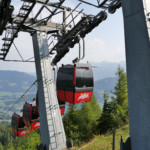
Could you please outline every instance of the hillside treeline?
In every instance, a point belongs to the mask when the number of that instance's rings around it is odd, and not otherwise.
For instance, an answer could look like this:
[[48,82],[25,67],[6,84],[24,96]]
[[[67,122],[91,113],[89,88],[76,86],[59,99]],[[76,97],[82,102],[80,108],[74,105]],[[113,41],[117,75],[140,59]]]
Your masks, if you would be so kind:
[[[78,105],[70,104],[68,105],[68,109],[64,116],[63,117],[63,121],[67,139],[71,139],[75,142],[73,143],[79,145],[83,143],[81,142],[86,142],[93,138],[96,135],[100,134],[104,134],[110,131],[115,128],[118,128],[128,123],[128,116],[127,83],[126,74],[122,68],[118,67],[116,74],[116,83],[113,91],[109,94],[106,92],[103,93],[104,102],[102,110],[96,98],[93,93],[91,100],[88,102],[80,104],[80,108]],[[40,142],[40,137],[39,130],[31,131],[33,132],[29,135],[25,136],[19,138],[14,136],[11,131],[11,127],[9,126],[6,127],[2,125],[0,125],[0,150],[36,150],[36,145],[41,143]]]

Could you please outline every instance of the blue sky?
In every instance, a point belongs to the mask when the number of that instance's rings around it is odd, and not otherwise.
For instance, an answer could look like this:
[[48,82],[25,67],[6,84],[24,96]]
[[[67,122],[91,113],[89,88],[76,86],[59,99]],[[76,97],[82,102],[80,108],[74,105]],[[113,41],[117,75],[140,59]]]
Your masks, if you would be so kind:
[[[85,40],[86,44],[86,56],[83,62],[89,61],[90,62],[95,62],[99,63],[104,61],[111,62],[116,62],[125,61],[125,54],[124,35],[123,20],[122,13],[122,9],[120,8],[121,9],[117,10],[115,14],[108,14],[108,16],[107,20],[103,22],[96,28],[90,33],[86,36]],[[33,56],[33,51],[32,40],[29,34],[19,33],[19,35],[17,39],[15,39],[15,42],[22,55],[23,55],[25,59],[29,58]],[[1,70],[14,70],[26,72],[35,72],[35,67],[34,63],[25,63],[27,64],[21,63],[14,63],[2,62],[1,60],[0,65]],[[73,59],[77,57],[78,55],[78,45],[76,45],[75,48],[71,49],[69,53],[65,56],[59,64],[64,63],[71,63]],[[93,14],[95,15],[101,10],[94,7],[89,7],[88,5],[84,4],[77,9],[79,10],[84,9],[84,12],[88,14]],[[66,6],[73,8],[78,4],[78,0],[66,0],[64,4]],[[15,59],[19,58],[13,46],[12,45],[10,52],[8,56],[8,59]],[[15,9],[14,13],[17,13],[22,4],[21,0],[18,4],[18,0],[12,0],[12,4],[15,5]],[[40,6],[37,6],[34,12],[38,10]],[[56,18],[52,19],[52,21],[58,20],[57,16]],[[2,45],[2,41],[0,39],[0,45]],[[45,12],[43,15],[47,14]]]

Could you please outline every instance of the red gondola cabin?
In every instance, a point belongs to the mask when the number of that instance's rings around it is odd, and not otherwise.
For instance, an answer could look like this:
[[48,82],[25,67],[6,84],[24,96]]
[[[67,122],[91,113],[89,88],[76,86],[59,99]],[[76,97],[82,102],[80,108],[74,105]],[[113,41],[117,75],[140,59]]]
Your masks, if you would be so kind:
[[86,102],[90,101],[93,90],[93,74],[91,66],[88,64],[75,64],[73,65],[61,65],[63,66],[59,68],[57,76],[57,81],[56,85],[57,89],[57,93],[59,101],[62,101],[75,104],[77,103]]
[[31,126],[31,129],[39,129],[40,127],[40,123],[38,111],[36,106],[32,106],[32,104],[26,103],[25,103],[23,107],[23,120],[26,126],[29,127]]
[[23,117],[19,115],[18,116],[15,112],[12,117],[11,122],[12,131],[15,135],[19,137],[30,134],[31,133],[31,129],[27,129],[25,126],[24,122],[23,121]]

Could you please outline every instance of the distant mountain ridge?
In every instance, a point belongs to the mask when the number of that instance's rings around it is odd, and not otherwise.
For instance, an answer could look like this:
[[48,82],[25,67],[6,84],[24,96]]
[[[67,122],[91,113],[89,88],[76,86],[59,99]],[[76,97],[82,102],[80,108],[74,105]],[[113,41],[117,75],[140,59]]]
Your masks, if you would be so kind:
[[95,81],[100,80],[106,78],[115,77],[115,74],[119,65],[123,68],[124,68],[124,69],[126,73],[126,65],[124,61],[120,62],[116,63],[118,62],[109,62],[93,63],[94,62],[89,63],[93,66],[94,66],[93,71],[94,75],[94,79]]
[[109,77],[111,78],[107,78],[100,80],[95,81],[94,89],[97,90],[104,90],[110,93],[113,89],[115,85],[116,82],[116,78],[114,77]]
[[116,82],[116,78],[114,77],[109,77],[111,78],[107,78],[100,80],[95,81],[94,89],[94,93],[97,98],[99,102],[99,103],[103,104],[103,94],[105,90],[108,94],[112,94],[112,92],[114,88]]
[[15,92],[22,92],[36,80],[35,77],[26,73],[15,71],[4,71],[0,70],[0,92],[4,91]]

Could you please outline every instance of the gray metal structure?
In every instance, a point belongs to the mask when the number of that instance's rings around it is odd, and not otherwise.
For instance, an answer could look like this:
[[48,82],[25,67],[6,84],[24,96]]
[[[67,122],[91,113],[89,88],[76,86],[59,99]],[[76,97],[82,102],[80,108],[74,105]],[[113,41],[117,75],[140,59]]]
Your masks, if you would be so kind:
[[66,148],[66,139],[64,130],[58,102],[56,92],[54,85],[54,82],[52,76],[52,69],[48,46],[47,39],[47,34],[43,32],[37,32],[33,34],[33,43],[35,59],[36,70],[38,83],[38,94],[39,102],[40,122],[40,126],[41,130],[40,131],[41,139],[41,143],[46,146],[46,150],[51,150],[55,149],[58,150]]
[[127,73],[128,87],[128,92],[129,114],[130,134],[131,140],[131,144],[132,150],[150,150],[150,45],[147,27],[144,12],[142,0],[122,0],[123,13],[124,19],[125,38],[126,52]]
[[[66,148],[66,138],[63,125],[59,107],[56,91],[53,80],[51,71],[52,71],[51,61],[50,59],[48,42],[48,38],[46,33],[49,32],[56,33],[62,29],[62,25],[50,22],[49,21],[54,14],[61,13],[56,11],[61,7],[61,4],[66,0],[61,0],[57,3],[48,3],[49,0],[44,1],[38,1],[43,4],[43,5],[37,13],[33,19],[28,16],[37,2],[34,0],[24,0],[23,4],[19,11],[18,15],[13,17],[11,24],[6,27],[5,36],[3,39],[4,43],[2,47],[0,55],[2,60],[6,60],[6,57],[15,38],[17,38],[19,32],[21,31],[28,32],[32,35],[36,69],[37,76],[38,94],[39,103],[40,121],[40,126],[41,144],[44,150],[61,150]],[[52,10],[48,9],[50,12],[49,16],[40,20],[37,19],[37,18],[45,7],[47,3],[49,5],[53,5],[54,9]],[[65,28],[66,30],[69,28]]]

